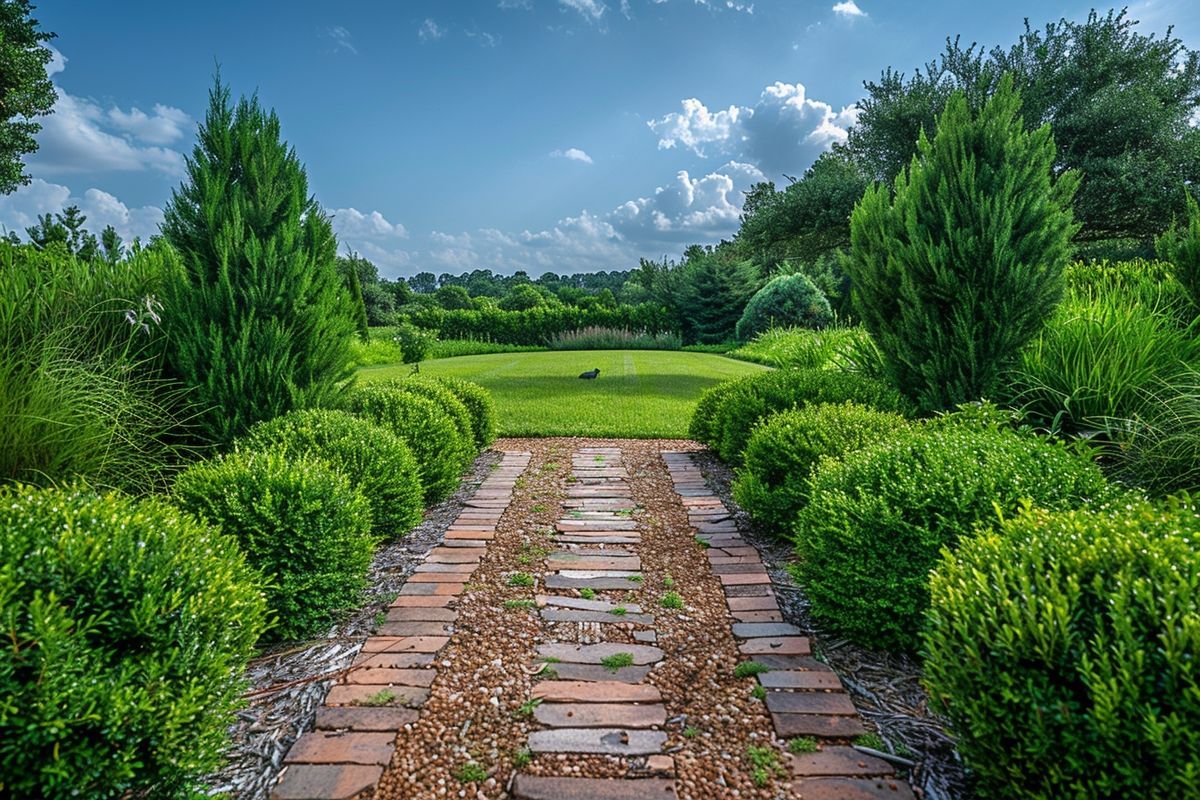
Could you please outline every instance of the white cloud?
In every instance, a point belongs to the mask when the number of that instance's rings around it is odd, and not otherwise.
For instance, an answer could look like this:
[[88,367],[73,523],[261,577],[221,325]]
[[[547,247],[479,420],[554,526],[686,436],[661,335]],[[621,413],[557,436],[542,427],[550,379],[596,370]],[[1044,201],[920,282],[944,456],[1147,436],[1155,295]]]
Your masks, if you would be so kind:
[[557,157],[582,162],[588,164],[592,164],[593,160],[586,152],[578,148],[571,147],[565,150],[554,150],[549,154],[553,157]]
[[686,170],[678,173],[674,181],[655,190],[650,196],[633,199],[602,215],[584,210],[577,215],[565,217],[547,229],[506,232],[490,228],[456,234],[436,231],[429,235],[427,251],[413,253],[406,274],[423,270],[458,272],[482,267],[508,273],[522,268],[534,275],[547,271],[570,273],[603,269],[627,269],[635,267],[640,257],[677,256],[690,243],[714,243],[736,232],[745,191],[754,183],[766,179],[756,167],[732,161],[702,177],[693,178]]
[[578,12],[582,16],[590,23],[596,23],[600,21],[607,9],[605,4],[596,0],[559,0],[560,5]]
[[422,42],[439,40],[446,35],[447,29],[438,25],[432,18],[426,18],[418,30],[418,37]]
[[500,9],[507,10],[512,10],[516,9],[525,10],[532,10],[532,0],[500,0],[498,5]]
[[658,148],[686,147],[702,157],[720,153],[753,164],[765,173],[773,175],[789,172],[796,174],[808,167],[817,156],[835,142],[844,141],[849,127],[856,121],[858,111],[853,105],[837,111],[827,103],[809,98],[803,84],[777,82],[763,90],[757,103],[752,107],[731,105],[728,109],[713,112],[700,100],[693,98],[682,101],[683,111],[669,114],[647,124],[659,138]]
[[149,144],[160,145],[170,144],[183,138],[190,130],[193,124],[190,116],[180,109],[155,103],[152,116],[135,107],[126,112],[117,107],[110,108],[107,113],[107,120],[113,127]]
[[335,52],[339,50],[345,50],[357,56],[358,51],[354,43],[351,33],[344,26],[334,26],[326,30],[325,35],[333,41]]
[[51,60],[47,63],[46,68],[48,77],[52,77],[55,75],[64,71],[66,67],[67,59],[63,54],[51,45],[46,45],[47,49],[51,52]]
[[849,19],[862,17],[866,17],[867,13],[860,9],[854,0],[844,0],[835,4],[832,8],[833,12],[839,16]]
[[144,242],[157,233],[163,218],[163,210],[156,206],[130,207],[108,192],[95,188],[90,188],[77,198],[67,186],[34,178],[30,184],[5,197],[0,197],[0,227],[7,231],[15,231],[24,238],[26,227],[35,224],[39,215],[60,212],[69,205],[77,205],[86,217],[85,228],[97,236],[108,225],[112,225],[127,244],[139,236]]
[[477,41],[481,47],[490,48],[494,48],[500,43],[501,39],[500,35],[476,29],[464,31],[465,35],[469,38]]
[[389,221],[380,211],[363,212],[353,207],[335,209],[331,211],[333,229],[338,237],[341,250],[355,252],[371,260],[388,276],[395,276],[411,262],[411,253],[399,244],[409,238],[409,233],[403,224]]
[[[93,100],[72,95],[56,85],[58,95],[52,114],[40,119],[42,130],[37,136],[39,150],[29,158],[29,165],[42,173],[57,174],[109,171],[156,171],[176,178],[184,173],[184,159],[180,152],[164,146],[178,141],[187,135],[192,125],[192,119],[181,109],[157,103],[149,115],[135,107],[127,111],[115,106],[106,110]],[[53,50],[50,72],[57,75],[66,69],[67,58]]]

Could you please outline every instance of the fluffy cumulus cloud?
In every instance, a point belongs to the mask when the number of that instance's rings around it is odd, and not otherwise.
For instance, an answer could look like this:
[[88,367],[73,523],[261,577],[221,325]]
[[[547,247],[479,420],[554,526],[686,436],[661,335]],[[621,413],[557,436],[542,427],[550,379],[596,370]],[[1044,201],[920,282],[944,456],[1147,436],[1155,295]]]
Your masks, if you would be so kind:
[[[92,100],[73,95],[56,85],[58,97],[51,115],[41,118],[42,131],[38,134],[39,150],[29,160],[30,167],[47,174],[92,173],[110,171],[154,171],[173,178],[183,175],[184,160],[181,152],[169,145],[178,146],[191,132],[194,123],[183,110],[157,103],[149,113],[134,106],[127,110],[114,106],[107,108]],[[55,49],[48,67],[49,75],[57,75],[65,71],[68,60]]]
[[438,25],[433,19],[427,17],[418,29],[418,37],[422,42],[437,41],[444,37],[447,33],[447,29]]
[[26,227],[33,225],[41,214],[61,212],[68,205],[77,205],[87,218],[85,228],[97,235],[108,225],[112,226],[127,243],[138,237],[145,241],[157,233],[163,218],[162,208],[155,206],[130,207],[113,195],[96,188],[90,188],[80,196],[75,196],[67,186],[34,178],[30,184],[5,197],[0,197],[0,228],[3,232],[14,231],[24,237]]
[[355,252],[374,262],[386,276],[400,274],[410,263],[413,254],[402,245],[409,235],[404,225],[398,222],[391,222],[379,211],[363,212],[353,207],[335,209],[330,212],[333,226],[343,252]]
[[659,149],[684,147],[703,157],[714,155],[730,156],[739,161],[749,162],[768,175],[795,174],[807,168],[823,150],[846,138],[848,128],[856,121],[857,109],[851,106],[836,110],[829,104],[808,97],[804,85],[777,82],[763,90],[757,103],[753,107],[735,105],[713,112],[700,99],[690,98],[682,101],[682,110],[648,122],[649,127],[659,138]]
[[607,213],[584,212],[561,219],[548,229],[513,232],[488,229],[458,233],[435,232],[428,237],[428,250],[414,253],[403,275],[422,270],[457,272],[478,268],[509,272],[522,269],[535,275],[547,271],[566,273],[604,269],[629,269],[643,256],[678,255],[688,243],[715,242],[732,235],[737,229],[744,193],[752,184],[765,178],[753,165],[731,162],[699,178],[681,170],[673,181],[656,189],[652,194],[625,202]]
[[590,155],[581,149],[572,147],[565,150],[554,150],[549,154],[553,157],[582,162],[588,164],[592,164],[593,160]]
[[865,17],[868,15],[856,4],[855,0],[845,0],[832,6],[832,11],[840,17],[851,19]]

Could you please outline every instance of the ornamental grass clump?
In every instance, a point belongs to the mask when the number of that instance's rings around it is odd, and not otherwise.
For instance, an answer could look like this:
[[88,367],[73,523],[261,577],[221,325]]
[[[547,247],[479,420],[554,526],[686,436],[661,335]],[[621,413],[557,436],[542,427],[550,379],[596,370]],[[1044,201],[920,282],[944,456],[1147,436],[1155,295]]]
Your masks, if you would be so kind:
[[1032,509],[1008,518],[995,530],[963,541],[957,551],[944,555],[931,580],[932,601],[925,643],[925,680],[933,698],[951,719],[959,751],[976,778],[980,798],[1150,798],[1161,800],[1196,797],[1200,779],[1200,521],[1195,506],[1186,502],[1160,506],[1134,502],[1110,508],[1056,512]]
[[83,797],[104,800],[137,797],[192,798],[204,790],[203,777],[223,764],[228,733],[245,684],[242,673],[266,622],[260,576],[248,566],[234,539],[159,500],[138,500],[116,493],[102,495],[81,487],[50,489],[15,486],[0,489],[0,617],[6,645],[0,649],[0,790],[6,797]]
[[1114,493],[1095,464],[1071,448],[1031,434],[974,426],[919,426],[891,435],[885,442],[845,454],[841,460],[824,460],[812,475],[806,504],[796,518],[793,535],[798,559],[794,568],[812,605],[814,616],[858,642],[902,650],[916,650],[929,601],[928,577],[944,547],[952,550],[978,527],[994,523],[998,509],[1006,514],[1026,499],[1049,509],[1070,509],[1109,498]]
[[313,457],[294,459],[277,450],[239,452],[193,465],[179,475],[174,487],[174,500],[181,508],[216,526],[237,540],[248,561],[266,578],[266,598],[277,621],[269,634],[276,640],[302,639],[324,631],[337,612],[356,607],[363,589],[374,545],[368,499],[347,478]]
[[884,441],[894,433],[907,430],[909,423],[899,414],[874,410],[851,402],[841,404],[819,404],[771,415],[755,428],[749,439],[744,455],[744,466],[738,470],[733,489],[734,498],[758,523],[777,536],[789,536],[796,515],[807,502],[809,477],[822,458],[837,458],[862,447]]
[[246,437],[238,440],[238,448],[244,450],[280,449],[289,458],[315,457],[347,477],[352,485],[361,491],[370,503],[373,534],[380,540],[397,538],[421,522],[423,514],[422,489],[417,463],[408,445],[382,426],[343,411],[313,409],[293,412],[254,426]]

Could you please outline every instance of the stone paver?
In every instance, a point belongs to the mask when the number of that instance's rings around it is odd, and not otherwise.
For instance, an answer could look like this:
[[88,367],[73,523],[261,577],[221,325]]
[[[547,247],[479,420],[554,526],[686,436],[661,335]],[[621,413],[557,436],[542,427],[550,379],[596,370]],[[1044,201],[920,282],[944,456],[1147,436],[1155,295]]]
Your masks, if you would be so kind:
[[609,681],[586,682],[580,681],[543,681],[533,687],[532,698],[546,701],[570,703],[636,703],[657,702],[662,699],[660,691],[654,686],[642,684],[631,684]]
[[513,796],[519,800],[655,800],[659,798],[670,800],[676,797],[674,781],[670,780],[651,778],[628,780],[548,777],[518,775],[513,785]]
[[560,728],[534,731],[529,735],[528,746],[533,753],[558,753],[599,754],[617,756],[644,755],[658,753],[668,737],[662,731],[637,730],[610,728]]
[[591,664],[600,664],[603,659],[626,654],[631,657],[633,665],[644,665],[654,663],[663,659],[663,651],[656,647],[645,645],[602,643],[586,645],[579,645],[563,643],[539,645],[537,651],[539,656],[545,659],[554,659],[566,663]]
[[665,708],[660,704],[604,703],[543,703],[534,709],[534,719],[540,723],[552,727],[600,727],[649,728],[662,725],[666,722]]

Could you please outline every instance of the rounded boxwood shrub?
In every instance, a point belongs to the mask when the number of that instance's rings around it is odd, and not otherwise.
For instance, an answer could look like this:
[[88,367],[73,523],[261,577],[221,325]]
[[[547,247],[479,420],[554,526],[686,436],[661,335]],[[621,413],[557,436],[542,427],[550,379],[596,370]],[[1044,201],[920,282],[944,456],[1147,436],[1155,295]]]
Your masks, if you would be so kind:
[[757,521],[773,533],[784,536],[790,533],[795,516],[807,501],[808,478],[822,457],[836,458],[865,446],[877,443],[908,427],[908,422],[898,414],[879,411],[853,403],[819,404],[771,415],[755,428],[746,446],[743,465],[733,486],[734,499]]
[[811,477],[808,504],[799,512],[793,532],[799,559],[795,567],[816,617],[859,642],[899,649],[915,649],[929,601],[928,577],[943,547],[952,548],[978,525],[996,519],[996,508],[1007,512],[1026,499],[1050,509],[1066,509],[1109,496],[1110,489],[1096,465],[1062,445],[1029,434],[950,425],[939,427],[916,426],[884,443],[847,454],[841,461],[824,460]]
[[290,458],[314,456],[343,474],[364,494],[371,506],[372,530],[378,539],[396,538],[421,522],[423,515],[423,490],[416,460],[408,445],[382,426],[343,411],[314,409],[293,412],[256,425],[238,444],[240,449],[257,450],[279,448]]
[[51,489],[11,486],[0,490],[0,608],[5,644],[0,650],[0,793],[7,797],[192,797],[202,778],[221,764],[229,726],[244,686],[241,675],[266,621],[260,581],[230,538],[159,500],[135,500],[119,494],[100,495],[82,488]]
[[738,340],[744,342],[763,332],[775,327],[797,327],[817,329],[824,328],[833,322],[833,313],[826,297],[805,274],[779,275],[768,282],[752,296],[736,326],[736,336]]
[[439,406],[453,422],[457,434],[459,464],[463,469],[472,462],[475,456],[474,439],[474,432],[470,414],[466,406],[446,387],[432,381],[416,380],[390,381],[385,384],[430,400]]
[[453,492],[458,483],[463,445],[454,423],[441,406],[429,399],[385,383],[361,385],[350,392],[346,400],[346,409],[386,427],[408,444],[417,461],[426,503],[440,501]]
[[373,549],[368,501],[344,476],[315,458],[290,459],[278,450],[237,452],[220,458],[194,464],[179,475],[174,486],[174,498],[181,507],[236,538],[250,563],[267,579],[266,599],[277,620],[269,635],[278,640],[300,639],[318,632],[330,623],[334,612],[353,607],[361,595]]
[[436,377],[435,382],[449,389],[466,407],[471,417],[472,432],[476,448],[482,450],[491,444],[496,437],[495,404],[491,393],[476,383],[452,377]]
[[809,369],[805,370],[777,370],[756,375],[744,382],[724,396],[716,412],[713,425],[717,451],[721,458],[732,464],[740,463],[745,446],[756,423],[773,413],[812,404],[854,402],[871,408],[908,415],[913,411],[912,405],[895,390],[880,381],[858,374],[834,370]]
[[1057,512],[1032,510],[1006,520],[997,531],[968,539],[942,562],[931,579],[932,602],[926,639],[925,679],[934,700],[942,702],[957,734],[958,747],[976,777],[980,798],[1195,798],[1200,774],[1200,521],[1194,506],[1176,505],[1165,510],[1137,502],[1118,508]]
[[689,437],[694,440],[713,447],[717,444],[719,431],[717,420],[720,409],[726,398],[740,386],[750,380],[750,376],[722,381],[701,392],[689,423]]

